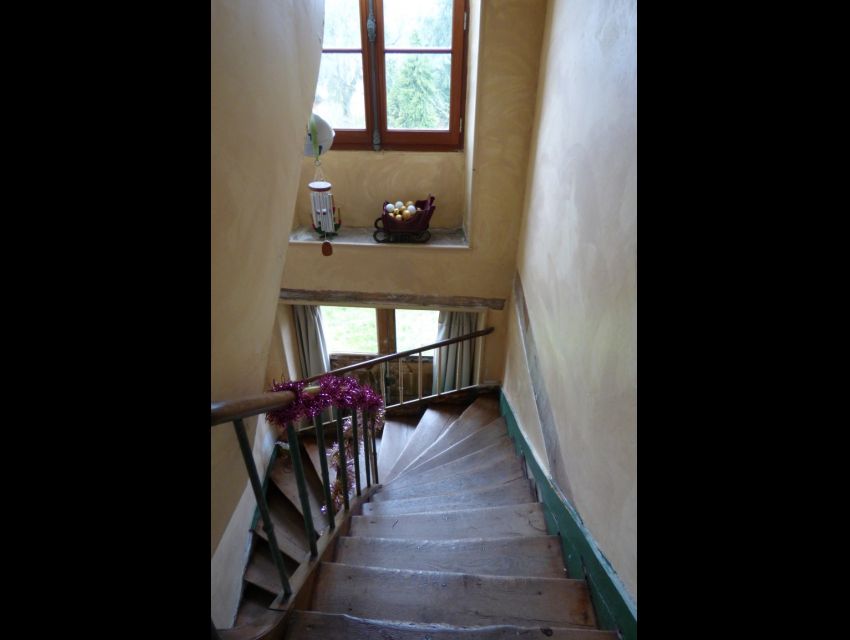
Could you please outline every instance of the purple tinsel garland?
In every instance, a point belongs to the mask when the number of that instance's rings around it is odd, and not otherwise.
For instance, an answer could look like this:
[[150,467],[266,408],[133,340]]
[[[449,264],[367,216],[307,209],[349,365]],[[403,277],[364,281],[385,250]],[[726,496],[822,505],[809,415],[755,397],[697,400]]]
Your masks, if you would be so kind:
[[[363,450],[363,436],[367,423],[366,419],[371,415],[374,419],[369,427],[372,437],[383,430],[385,412],[383,399],[377,392],[367,385],[362,385],[352,376],[340,377],[326,374],[309,386],[303,381],[273,382],[271,392],[292,391],[295,395],[295,400],[286,407],[268,412],[265,417],[272,424],[284,429],[286,423],[293,422],[303,418],[313,418],[330,406],[357,411],[359,424],[365,426],[358,432],[359,450]],[[336,472],[336,478],[331,487],[331,495],[336,511],[341,510],[343,503],[343,491],[341,478],[339,443],[334,442],[327,454],[329,464]],[[346,473],[349,497],[353,496],[355,481],[352,439],[352,421],[349,415],[343,418],[343,436],[346,454]],[[327,513],[327,505],[323,505],[322,512]]]

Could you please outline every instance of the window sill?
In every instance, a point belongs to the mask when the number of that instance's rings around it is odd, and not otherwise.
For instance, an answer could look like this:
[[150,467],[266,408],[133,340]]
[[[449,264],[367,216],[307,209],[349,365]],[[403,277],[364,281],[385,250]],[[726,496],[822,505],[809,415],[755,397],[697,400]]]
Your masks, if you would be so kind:
[[[377,243],[373,236],[375,227],[347,227],[343,225],[335,236],[330,237],[329,241],[338,246],[369,246],[383,248],[451,249],[469,249],[469,243],[462,228],[454,229],[446,229],[430,228],[431,237],[426,243],[405,243],[397,242]],[[320,244],[324,241],[311,227],[301,226],[294,228],[288,240],[292,244]]]

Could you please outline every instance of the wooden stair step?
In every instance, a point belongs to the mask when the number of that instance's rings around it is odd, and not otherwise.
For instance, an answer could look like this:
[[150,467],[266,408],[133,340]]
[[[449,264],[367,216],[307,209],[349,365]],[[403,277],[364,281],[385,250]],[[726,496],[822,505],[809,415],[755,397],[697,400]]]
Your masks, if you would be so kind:
[[[293,505],[298,512],[303,515],[301,503],[294,471],[288,451],[281,451],[270,471],[270,478],[281,492]],[[320,478],[314,470],[311,463],[303,464],[308,497],[314,529],[320,534],[328,525],[327,519],[321,512],[321,507],[324,502]],[[305,452],[302,452],[302,463],[305,458]]]
[[492,444],[499,442],[509,442],[510,438],[507,432],[505,420],[501,417],[481,427],[469,435],[445,449],[409,468],[405,471],[405,475],[420,474],[425,471],[476,452]]
[[229,629],[216,629],[221,640],[260,640],[267,637],[268,632],[277,627],[284,617],[284,613],[271,610],[268,610],[247,622]]
[[[300,564],[305,554],[309,554],[309,545],[302,515],[295,508],[280,492],[275,485],[270,484],[267,489],[266,498],[279,550]],[[257,521],[254,531],[265,540],[269,540],[261,516]]]
[[363,505],[363,515],[395,515],[428,512],[437,510],[448,511],[534,502],[536,498],[532,491],[530,481],[520,473],[518,477],[486,487],[473,490],[458,491],[458,492],[367,503]]
[[401,470],[412,461],[426,448],[437,439],[446,428],[462,413],[463,407],[452,406],[450,407],[433,407],[426,410],[420,419],[413,434],[407,442],[405,447],[386,475],[382,474],[378,477],[382,480],[389,481]]
[[343,564],[398,569],[459,572],[487,575],[517,576],[551,578],[566,578],[559,536],[550,535],[514,538],[485,538],[454,540],[401,539],[342,536],[337,543],[335,561]]
[[[245,571],[244,580],[264,590],[273,595],[278,595],[282,590],[282,586],[267,540],[258,536],[254,541],[249,562]],[[292,575],[300,565],[284,554],[283,561],[288,576]]]
[[445,572],[400,570],[354,566],[338,563],[321,563],[311,609],[321,612],[347,614],[366,618],[472,626],[509,625],[525,626],[594,627],[595,619],[586,584],[583,580],[493,576]]
[[[300,442],[307,453],[311,464],[317,476],[321,480],[322,476],[319,447],[315,436],[311,434],[300,436]],[[336,477],[335,471],[332,465],[328,465],[328,471],[331,484],[333,483]],[[326,438],[326,454],[332,445],[330,438]]]
[[249,624],[258,620],[269,610],[268,606],[274,601],[275,597],[266,591],[251,584],[247,584],[243,591],[234,626],[241,626]]
[[478,451],[453,461],[446,463],[428,471],[429,479],[417,474],[399,476],[386,484],[382,483],[381,491],[394,490],[416,486],[439,479],[464,475],[474,475],[485,465],[501,460],[507,465],[519,462],[513,442],[509,439],[501,440]]
[[442,467],[431,472],[435,479],[421,478],[416,482],[398,486],[394,484],[388,487],[381,487],[372,497],[372,502],[383,502],[387,500],[402,500],[406,498],[416,498],[427,495],[434,495],[467,491],[473,491],[526,476],[521,463],[513,454],[512,448],[484,464],[446,475]]
[[388,640],[447,640],[468,638],[472,640],[590,640],[617,640],[616,632],[558,627],[521,627],[510,625],[475,627],[461,627],[450,625],[405,622],[401,623],[355,617],[350,615],[325,613],[313,611],[294,611],[288,625],[285,640],[373,640],[377,638]]
[[542,506],[538,503],[521,504],[454,511],[449,511],[391,516],[352,516],[349,534],[372,537],[405,538],[421,538],[443,540],[469,538],[547,535],[546,526]]
[[491,422],[500,416],[498,401],[490,396],[483,396],[478,398],[468,407],[438,437],[404,468],[399,470],[396,476],[400,475],[407,470],[457,442],[482,426]]
[[391,419],[386,419],[382,433],[378,455],[378,463],[379,479],[385,478],[414,433],[417,427],[418,417],[414,416],[407,416]]

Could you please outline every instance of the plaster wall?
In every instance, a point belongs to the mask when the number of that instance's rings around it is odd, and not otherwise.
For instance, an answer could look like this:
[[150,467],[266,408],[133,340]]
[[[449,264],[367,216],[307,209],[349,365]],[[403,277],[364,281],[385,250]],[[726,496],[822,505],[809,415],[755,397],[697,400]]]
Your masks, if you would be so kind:
[[[298,187],[306,126],[314,96],[319,67],[324,11],[324,0],[212,0],[211,11],[211,401],[231,399],[263,392],[279,287]],[[253,497],[247,496],[248,482],[232,427],[223,425],[211,431],[211,526],[212,616],[217,625],[229,626],[235,613]],[[261,424],[257,447],[265,452],[269,431]],[[248,436],[254,439],[252,419]],[[261,470],[265,453],[257,459]]]
[[[403,201],[426,199],[429,194],[434,195],[437,207],[429,226],[437,228],[457,228],[461,226],[464,207],[464,155],[462,151],[445,152],[371,151],[336,151],[332,148],[320,157],[321,168],[326,180],[331,181],[335,204],[341,208],[342,224],[353,227],[373,227],[375,219],[380,216],[383,202],[390,199]],[[303,157],[296,207],[295,226],[311,226],[311,203],[308,185],[314,178],[316,169],[313,157]]]
[[[457,185],[458,210],[462,210],[467,176],[471,176],[470,247],[466,249],[439,249],[421,245],[393,246],[335,246],[332,257],[323,257],[317,245],[291,244],[280,286],[293,289],[380,292],[435,295],[509,298],[515,266],[536,91],[537,72],[546,7],[545,0],[490,0],[472,5],[480,8],[478,67],[475,89],[475,139],[465,143],[474,145],[473,167],[455,161],[449,183]],[[356,168],[359,159],[375,152],[330,151],[322,158],[330,177],[332,168],[324,158],[336,157],[332,179],[344,185],[362,180],[357,189],[374,190],[379,205],[384,200],[384,191],[397,189],[394,182],[376,181]],[[497,330],[487,337],[481,379],[500,382],[504,369],[506,330],[506,311],[490,311],[488,320]],[[407,174],[406,164],[414,170],[422,155],[387,151],[375,164],[390,162],[396,175]],[[335,196],[344,201],[354,194],[334,188]],[[462,154],[430,153],[440,165],[440,156],[463,158]],[[435,193],[443,189],[441,183],[425,187]],[[433,226],[443,226],[438,208]],[[369,214],[369,226],[380,213]],[[473,9],[473,26],[478,28]],[[354,181],[347,173],[358,176]],[[444,206],[438,196],[438,207]]]
[[[637,107],[636,102],[636,1],[553,0],[549,3],[541,59],[536,118],[528,171],[526,204],[517,263],[539,358],[540,377],[552,408],[560,459],[552,460],[553,451],[547,451],[545,459],[568,477],[554,479],[569,486],[576,510],[635,601],[637,597],[636,538],[637,485],[636,254]],[[505,394],[536,449],[546,440],[537,437],[542,426],[527,398],[527,367],[519,340],[509,340]],[[510,313],[511,336],[517,335],[516,314]]]

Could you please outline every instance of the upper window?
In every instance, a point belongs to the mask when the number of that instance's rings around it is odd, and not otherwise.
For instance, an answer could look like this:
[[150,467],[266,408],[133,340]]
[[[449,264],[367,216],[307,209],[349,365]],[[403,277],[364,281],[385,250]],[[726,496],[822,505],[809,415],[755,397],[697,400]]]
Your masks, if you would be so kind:
[[334,149],[458,149],[463,147],[462,121],[465,92],[466,40],[466,0],[326,0],[322,59],[313,110],[335,129]]

